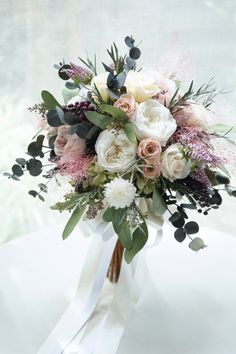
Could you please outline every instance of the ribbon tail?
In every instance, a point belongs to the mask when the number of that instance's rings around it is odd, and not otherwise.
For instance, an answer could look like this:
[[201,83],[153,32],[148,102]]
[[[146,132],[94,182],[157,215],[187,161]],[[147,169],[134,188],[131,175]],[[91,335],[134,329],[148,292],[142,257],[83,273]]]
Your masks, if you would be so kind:
[[[103,230],[103,237],[108,240],[105,242],[102,240],[101,235],[96,235],[93,240],[89,249],[87,258],[83,268],[81,278],[74,299],[52,332],[38,352],[38,354],[65,354],[67,349],[77,335],[81,334],[84,326],[92,314],[95,308],[105,281],[112,253],[114,249],[117,239],[114,234],[114,230],[110,224],[106,225],[105,230]],[[99,233],[101,232],[101,228],[99,228]]]

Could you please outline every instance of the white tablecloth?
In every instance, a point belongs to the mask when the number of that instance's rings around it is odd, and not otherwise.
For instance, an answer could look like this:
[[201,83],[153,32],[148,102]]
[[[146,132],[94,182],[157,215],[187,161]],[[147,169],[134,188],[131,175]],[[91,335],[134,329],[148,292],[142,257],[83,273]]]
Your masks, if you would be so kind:
[[[236,238],[209,229],[202,229],[201,234],[208,247],[196,254],[189,249],[187,243],[180,244],[174,240],[173,231],[169,226],[165,226],[163,239],[158,245],[145,251],[141,256],[146,257],[148,270],[139,300],[131,310],[126,322],[116,353],[121,354],[235,354],[236,350]],[[80,276],[82,266],[92,238],[85,238],[78,228],[67,241],[61,241],[61,226],[32,233],[0,247],[0,354],[36,354],[58,321],[72,299]],[[99,341],[98,330],[108,311],[112,312],[114,327],[118,316],[123,312],[117,295],[117,300],[109,307],[117,287],[107,283],[103,290],[103,295],[90,321],[79,349],[72,350],[67,353],[92,354],[89,347],[96,337],[96,354],[114,354],[108,349],[112,342],[116,340],[116,332],[111,326],[105,339]],[[128,283],[124,273],[121,279],[119,291],[128,292]]]

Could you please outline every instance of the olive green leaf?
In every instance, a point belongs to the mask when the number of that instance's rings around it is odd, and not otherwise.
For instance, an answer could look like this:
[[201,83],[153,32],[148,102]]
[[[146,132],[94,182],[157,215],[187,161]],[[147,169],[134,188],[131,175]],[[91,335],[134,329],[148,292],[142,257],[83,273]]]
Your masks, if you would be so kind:
[[125,261],[130,264],[136,254],[143,248],[147,241],[148,237],[148,229],[145,221],[142,222],[135,230],[133,233],[132,238],[132,243],[131,248],[127,249],[125,249],[124,255]]
[[83,215],[85,211],[87,205],[88,204],[84,203],[76,207],[73,212],[64,229],[62,236],[63,240],[65,240],[72,232],[76,226]]
[[159,215],[163,215],[167,209],[167,207],[166,203],[161,194],[160,189],[159,191],[155,185],[155,187],[153,193],[153,208],[152,210],[154,214]]
[[94,111],[86,111],[85,114],[86,118],[95,125],[102,129],[103,130],[107,128],[114,120],[114,118],[107,115],[104,115]]
[[56,108],[57,107],[61,107],[61,106],[51,93],[45,90],[41,92],[41,96],[45,107],[47,110],[52,110]]

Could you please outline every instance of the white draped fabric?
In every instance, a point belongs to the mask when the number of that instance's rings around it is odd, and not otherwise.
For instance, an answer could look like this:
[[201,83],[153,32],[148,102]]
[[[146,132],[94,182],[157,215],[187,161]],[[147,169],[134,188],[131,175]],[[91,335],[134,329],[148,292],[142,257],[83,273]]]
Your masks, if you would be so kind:
[[[163,238],[159,244],[142,252],[131,266],[124,264],[118,285],[114,285],[106,281],[95,310],[83,329],[66,349],[64,354],[212,354],[235,354],[236,302],[236,240],[231,236],[204,228],[200,231],[208,247],[195,255],[187,246],[187,243],[179,244],[173,239],[173,230],[165,224]],[[84,237],[87,233],[85,227],[78,228],[68,240],[63,242],[60,237],[61,227],[42,230],[1,246],[0,252],[0,353],[9,354],[34,354],[38,353],[75,296],[76,290],[84,263],[92,254],[88,251],[92,244],[96,247],[103,245],[104,240]],[[86,275],[82,282],[85,288],[93,281],[96,272],[94,271]],[[58,354],[56,350],[46,354]],[[72,325],[68,320],[68,326]]]

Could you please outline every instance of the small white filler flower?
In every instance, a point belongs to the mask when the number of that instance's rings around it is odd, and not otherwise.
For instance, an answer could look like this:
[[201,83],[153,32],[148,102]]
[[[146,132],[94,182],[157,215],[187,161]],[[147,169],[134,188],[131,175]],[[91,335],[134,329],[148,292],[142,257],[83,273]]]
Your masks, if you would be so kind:
[[105,197],[110,206],[115,208],[116,209],[128,207],[131,205],[135,197],[136,189],[136,187],[129,181],[122,178],[117,178],[106,184],[105,189]]

